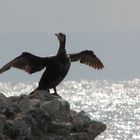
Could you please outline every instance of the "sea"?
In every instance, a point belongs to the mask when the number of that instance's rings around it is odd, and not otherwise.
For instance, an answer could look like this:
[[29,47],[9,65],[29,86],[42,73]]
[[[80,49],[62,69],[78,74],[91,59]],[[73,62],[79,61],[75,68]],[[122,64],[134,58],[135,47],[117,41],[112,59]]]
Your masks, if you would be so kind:
[[[101,80],[93,80],[67,81],[61,83],[57,88],[58,93],[66,100],[71,103],[71,109],[75,110],[78,112],[82,110],[89,114],[90,117],[94,120],[102,122],[106,124],[107,128],[102,134],[95,139],[98,140],[140,140],[140,79],[134,79],[132,80],[121,81]],[[11,96],[15,95],[16,96],[22,94],[28,94],[37,87],[37,83],[35,82],[26,82],[22,83],[12,82],[0,82],[0,92],[3,93],[7,96]]]

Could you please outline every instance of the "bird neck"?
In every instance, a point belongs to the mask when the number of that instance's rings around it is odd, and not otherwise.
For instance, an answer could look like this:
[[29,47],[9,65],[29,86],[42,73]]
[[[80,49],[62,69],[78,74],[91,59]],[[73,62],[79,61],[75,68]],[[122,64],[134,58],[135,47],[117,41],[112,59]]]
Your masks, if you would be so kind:
[[65,48],[66,40],[64,39],[65,40],[58,42],[60,43],[60,47],[63,48]]
[[65,48],[66,40],[58,42],[60,43],[59,49],[57,55],[63,55],[64,54],[65,56],[66,52]]

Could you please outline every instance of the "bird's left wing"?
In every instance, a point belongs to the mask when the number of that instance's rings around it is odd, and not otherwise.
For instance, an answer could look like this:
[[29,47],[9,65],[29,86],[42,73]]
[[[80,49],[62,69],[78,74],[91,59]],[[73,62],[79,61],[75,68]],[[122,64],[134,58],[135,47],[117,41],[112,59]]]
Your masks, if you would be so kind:
[[104,67],[103,63],[102,63],[98,57],[93,53],[94,52],[90,50],[86,50],[81,52],[80,53],[68,54],[69,57],[72,63],[73,62],[80,61],[80,63],[82,63],[92,67],[99,70],[99,69],[103,69]]

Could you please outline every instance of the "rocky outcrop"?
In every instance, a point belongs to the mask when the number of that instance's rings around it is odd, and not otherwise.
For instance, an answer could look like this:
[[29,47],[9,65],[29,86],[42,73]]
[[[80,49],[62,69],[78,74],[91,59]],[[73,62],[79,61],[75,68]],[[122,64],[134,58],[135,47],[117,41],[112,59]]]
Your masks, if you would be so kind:
[[82,111],[78,113],[76,111],[70,110],[70,104],[66,101],[58,97],[53,96],[48,93],[44,91],[37,91],[36,95],[32,98],[30,98],[26,95],[22,95],[18,97],[6,97],[2,94],[0,94],[0,140],[92,140],[96,138],[102,132],[106,129],[106,125],[102,123],[95,121],[91,120],[87,114],[83,111]]

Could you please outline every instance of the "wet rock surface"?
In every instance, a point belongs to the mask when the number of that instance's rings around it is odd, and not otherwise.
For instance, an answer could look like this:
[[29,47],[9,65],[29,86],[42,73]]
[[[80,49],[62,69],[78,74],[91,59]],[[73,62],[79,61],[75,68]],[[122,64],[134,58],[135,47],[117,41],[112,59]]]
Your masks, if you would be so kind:
[[0,140],[56,140],[93,140],[99,135],[106,129],[106,125],[100,122],[95,121],[91,120],[87,114],[83,111],[82,111],[78,113],[77,112],[70,109],[70,104],[62,98],[51,95],[47,92],[43,91],[37,91],[37,93],[34,97],[30,98],[30,97],[26,95],[22,95],[18,97],[7,97],[0,93]]

